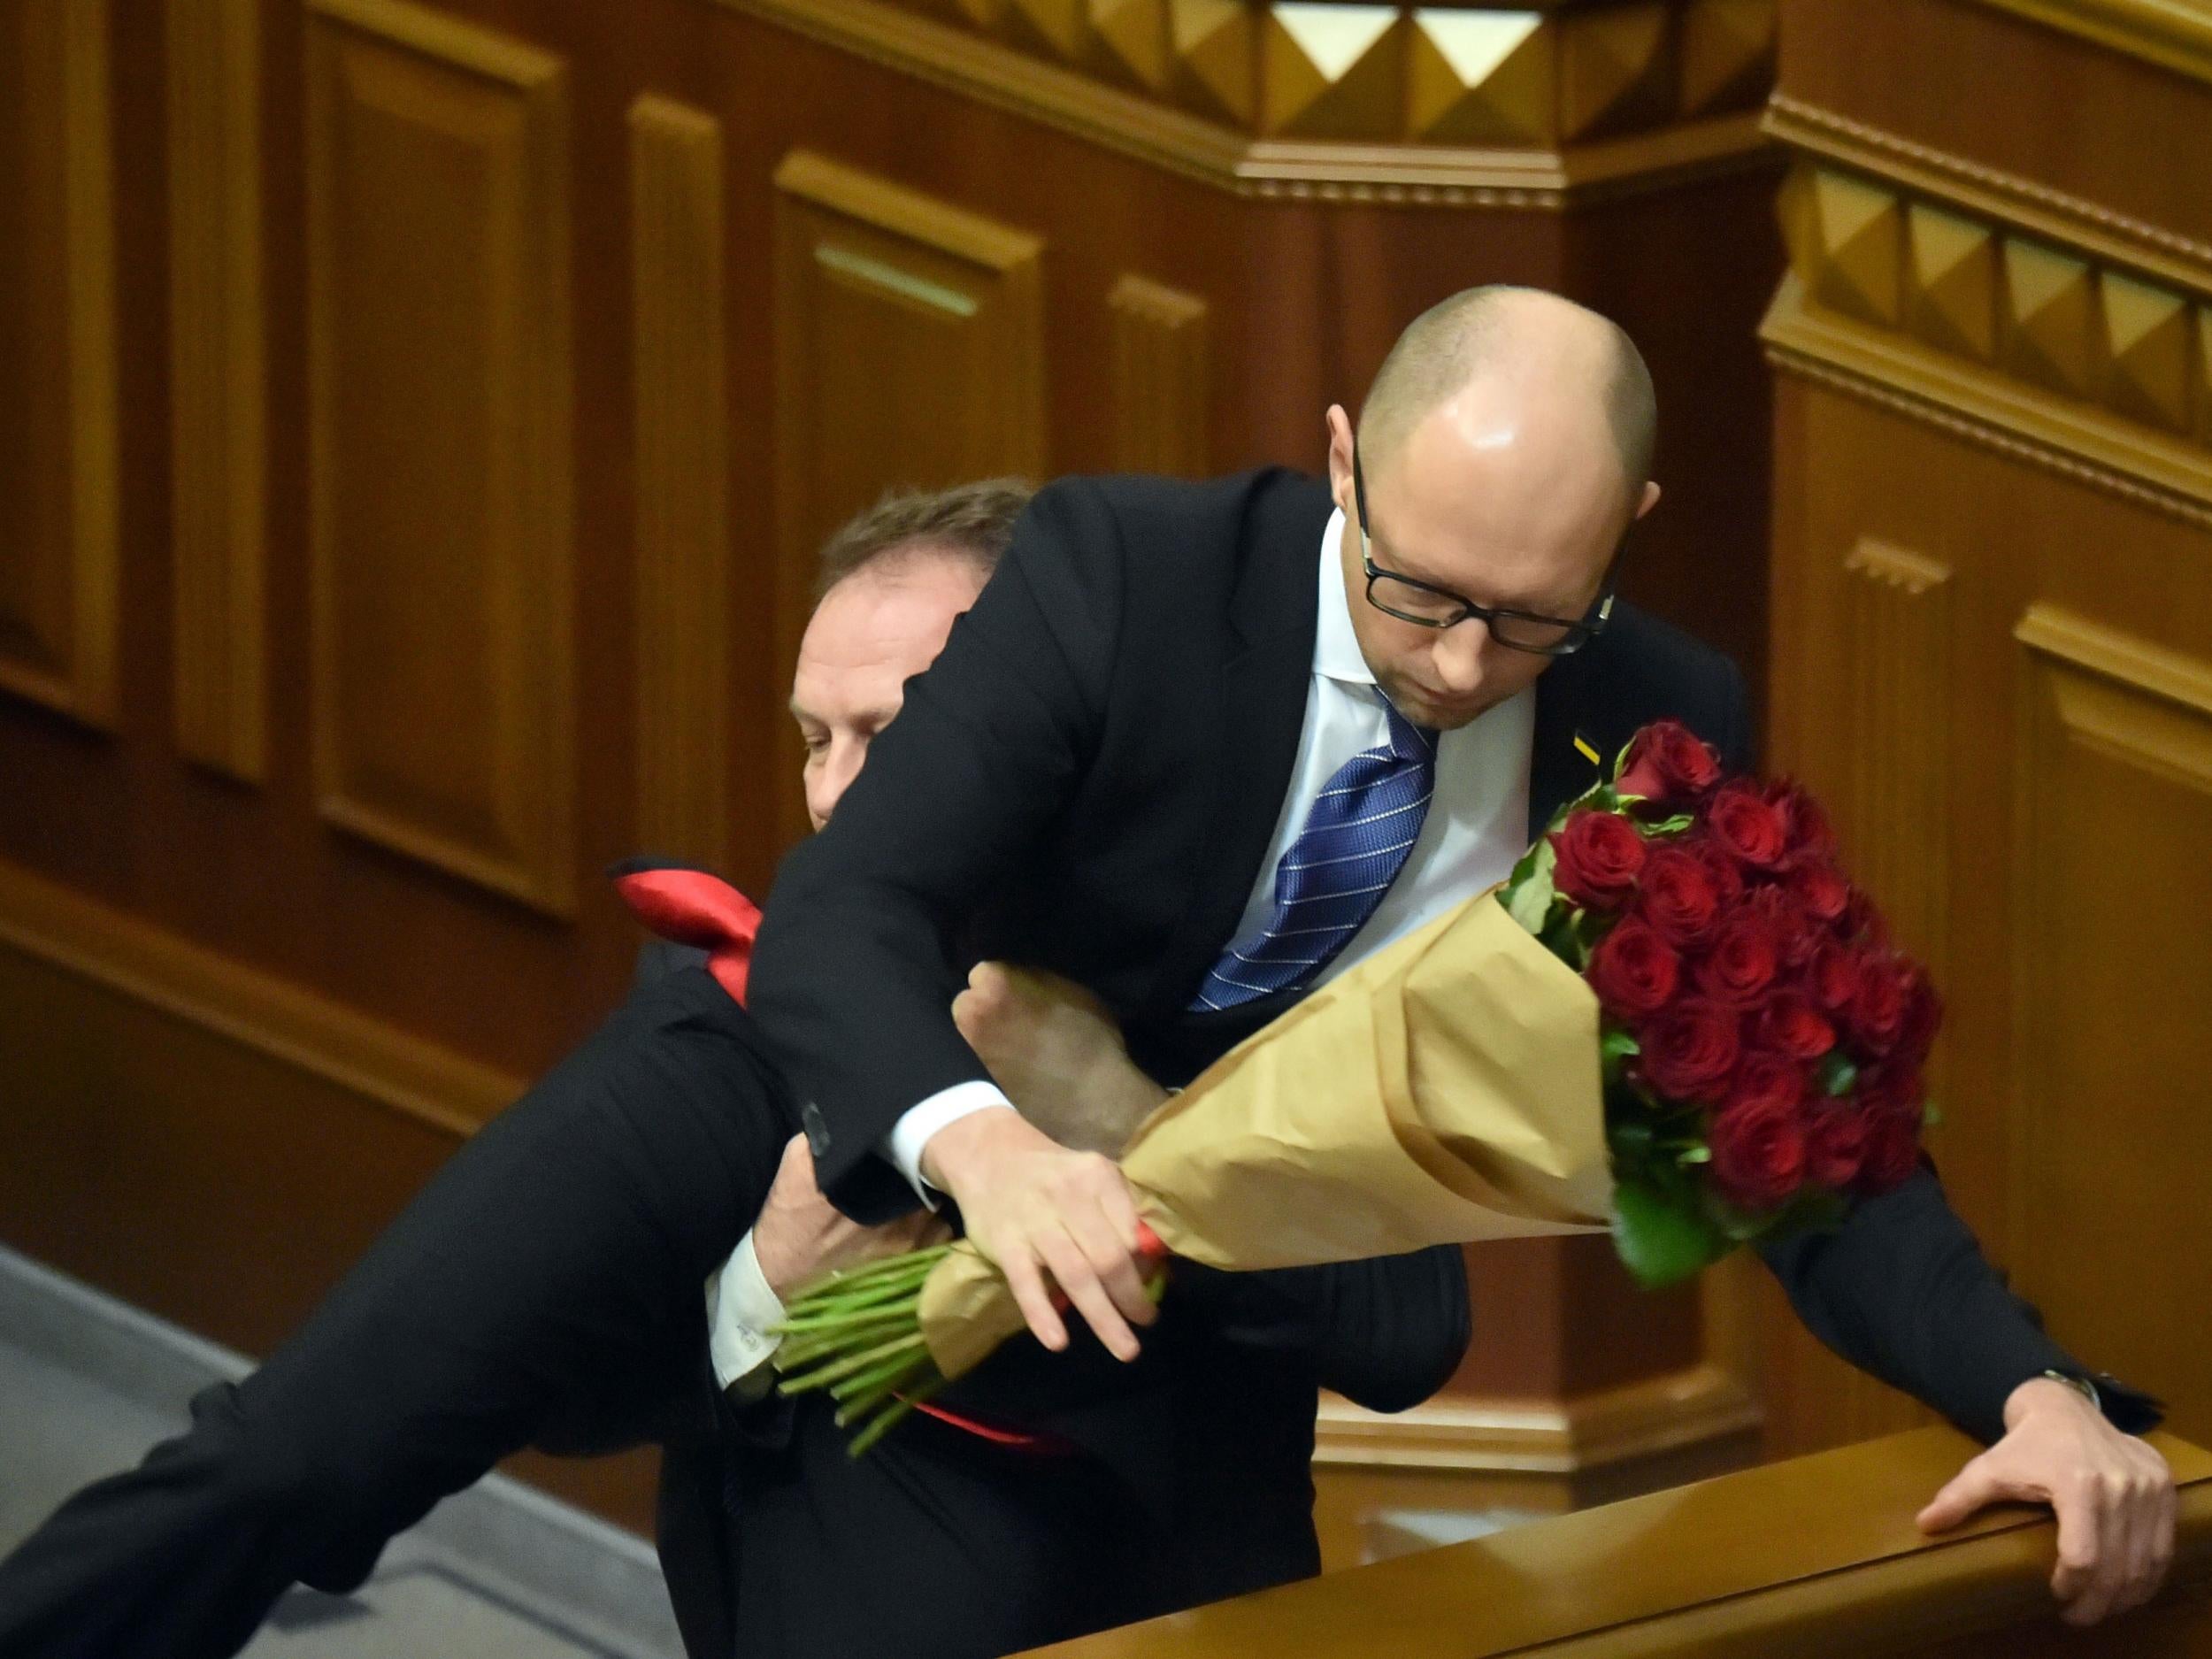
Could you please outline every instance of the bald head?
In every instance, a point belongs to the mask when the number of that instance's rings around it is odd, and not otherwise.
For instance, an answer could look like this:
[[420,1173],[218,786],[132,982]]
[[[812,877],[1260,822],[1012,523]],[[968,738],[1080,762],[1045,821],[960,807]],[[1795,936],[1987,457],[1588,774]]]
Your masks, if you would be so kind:
[[1371,383],[1358,425],[1361,453],[1371,474],[1394,463],[1424,420],[1474,388],[1486,402],[1537,400],[1555,406],[1549,413],[1570,423],[1579,414],[1599,421],[1612,448],[1627,501],[1636,502],[1651,473],[1656,419],[1655,390],[1642,357],[1623,329],[1597,313],[1549,292],[1500,285],[1466,289],[1429,309],[1403,331]]

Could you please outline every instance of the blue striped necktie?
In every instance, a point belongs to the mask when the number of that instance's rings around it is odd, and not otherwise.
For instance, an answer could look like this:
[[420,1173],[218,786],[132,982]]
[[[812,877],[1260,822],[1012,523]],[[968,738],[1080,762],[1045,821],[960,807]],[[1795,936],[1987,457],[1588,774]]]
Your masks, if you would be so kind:
[[1206,978],[1191,1006],[1194,1010],[1226,1009],[1307,982],[1335,956],[1369,919],[1404,864],[1419,833],[1434,787],[1436,733],[1411,725],[1383,697],[1389,731],[1388,741],[1355,756],[1334,772],[1317,797],[1302,830],[1276,868],[1273,910],[1256,930],[1233,941]]

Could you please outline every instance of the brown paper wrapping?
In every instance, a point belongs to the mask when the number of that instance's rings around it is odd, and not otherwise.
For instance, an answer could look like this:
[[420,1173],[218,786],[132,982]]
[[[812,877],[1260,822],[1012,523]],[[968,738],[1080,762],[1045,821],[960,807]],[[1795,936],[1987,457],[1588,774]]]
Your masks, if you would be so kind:
[[[1174,1254],[1232,1271],[1310,1264],[1395,1254],[1439,1244],[1601,1230],[1609,1224],[1611,1190],[1604,1135],[1596,999],[1582,979],[1519,926],[1490,893],[1471,899],[1339,976],[1223,1057],[1140,1125],[1121,1161],[1148,1222]],[[941,1371],[956,1378],[1024,1325],[997,1269],[964,1243],[933,1272],[920,1296],[921,1327]]]

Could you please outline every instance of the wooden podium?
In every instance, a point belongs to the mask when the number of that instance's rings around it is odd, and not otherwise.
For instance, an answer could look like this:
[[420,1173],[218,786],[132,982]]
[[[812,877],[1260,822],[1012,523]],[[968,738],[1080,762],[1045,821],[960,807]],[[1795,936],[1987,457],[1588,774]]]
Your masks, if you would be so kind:
[[1066,1659],[1282,1659],[1294,1656],[1483,1659],[1540,1653],[1547,1659],[1874,1659],[1878,1655],[2212,1655],[2212,1454],[2168,1436],[2153,1437],[2181,1487],[2179,1546],[2169,1585],[2151,1605],[2085,1632],[2062,1624],[2048,1591],[2056,1528],[2047,1511],[2015,1507],[1985,1513],[1955,1532],[1930,1540],[1917,1532],[1912,1517],[1976,1449],[1950,1429],[1932,1427],[1506,1530],[1480,1540],[1302,1583],[1036,1651]]

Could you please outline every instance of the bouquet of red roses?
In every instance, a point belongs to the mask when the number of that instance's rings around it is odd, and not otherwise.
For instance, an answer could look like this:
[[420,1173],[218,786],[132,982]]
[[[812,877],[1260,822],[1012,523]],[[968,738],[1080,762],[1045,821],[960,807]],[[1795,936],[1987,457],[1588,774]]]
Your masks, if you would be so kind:
[[1852,1202],[1896,1187],[1916,1167],[1926,1107],[1921,1073],[1939,1019],[1939,1000],[1923,967],[1891,947],[1879,912],[1838,866],[1833,834],[1817,803],[1799,787],[1724,778],[1715,753],[1681,725],[1664,721],[1640,731],[1617,762],[1616,774],[1562,810],[1500,893],[1515,918],[1585,979],[1599,1000],[1606,1131],[1616,1186],[1614,1233],[1624,1262],[1647,1286],[1677,1281],[1758,1236],[1835,1225]]
[[[1120,1159],[1150,1230],[1152,1249],[1232,1271],[1327,1263],[1488,1239],[1611,1230],[1623,1261],[1648,1286],[1679,1281],[1754,1238],[1837,1224],[1854,1202],[1898,1185],[1913,1171],[1926,1110],[1920,1076],[1939,1013],[1927,975],[1890,946],[1875,907],[1840,872],[1826,819],[1799,787],[1724,778],[1714,753],[1681,726],[1661,722],[1636,734],[1609,777],[1564,809],[1505,882],[1372,953],[1238,1046],[1140,1125]],[[833,1275],[794,1296],[778,1357],[786,1392],[829,1392],[859,1451],[945,1386],[1024,1327],[1003,1278],[965,1241]]]

